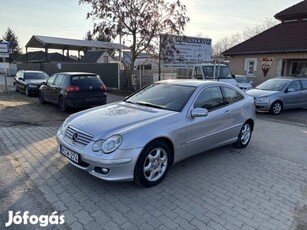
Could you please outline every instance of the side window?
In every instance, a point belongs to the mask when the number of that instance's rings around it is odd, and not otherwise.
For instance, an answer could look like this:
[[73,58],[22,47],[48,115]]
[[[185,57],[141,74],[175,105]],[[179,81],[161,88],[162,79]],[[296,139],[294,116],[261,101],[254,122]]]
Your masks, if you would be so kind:
[[202,78],[201,70],[200,67],[195,67],[195,69],[194,76],[199,79]]
[[52,75],[47,81],[47,85],[50,85],[48,86],[53,85],[54,80],[56,76],[57,75]]
[[289,84],[288,89],[289,90],[290,88],[293,92],[293,90],[296,91],[300,91],[301,90],[300,83],[299,81],[293,81],[293,82]]
[[204,108],[208,110],[209,111],[213,110],[223,105],[223,98],[222,93],[220,87],[208,87],[210,88],[205,88],[199,95],[196,100],[194,104],[194,108]]
[[240,93],[233,89],[227,87],[223,87],[223,89],[224,99],[226,104],[230,104],[241,100],[244,98]]
[[303,90],[307,90],[307,80],[303,80],[301,81],[302,83]]
[[57,76],[54,83],[55,85],[59,86],[63,84],[65,76],[63,75],[57,75]]

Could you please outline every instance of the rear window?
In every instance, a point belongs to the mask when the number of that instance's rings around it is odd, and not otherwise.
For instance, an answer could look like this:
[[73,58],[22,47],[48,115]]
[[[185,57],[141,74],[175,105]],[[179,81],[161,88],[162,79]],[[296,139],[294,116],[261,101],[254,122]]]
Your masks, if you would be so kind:
[[102,82],[98,76],[96,75],[79,75],[75,76],[72,76],[72,84],[75,85],[87,85],[92,84],[90,85],[97,84],[101,84]]

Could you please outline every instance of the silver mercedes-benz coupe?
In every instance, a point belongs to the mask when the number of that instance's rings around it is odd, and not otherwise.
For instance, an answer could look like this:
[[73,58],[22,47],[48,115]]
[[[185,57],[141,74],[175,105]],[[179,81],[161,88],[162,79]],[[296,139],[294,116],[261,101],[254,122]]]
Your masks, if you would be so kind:
[[70,115],[58,130],[57,137],[60,153],[69,159],[70,163],[79,168],[87,171],[98,178],[109,181],[134,181],[143,186],[150,187],[158,184],[164,179],[171,165],[199,153],[224,145],[233,144],[241,149],[247,146],[251,138],[255,120],[255,110],[254,99],[238,88],[226,83],[214,81],[186,80],[167,80],[154,83],[136,92],[122,101],[93,108]]

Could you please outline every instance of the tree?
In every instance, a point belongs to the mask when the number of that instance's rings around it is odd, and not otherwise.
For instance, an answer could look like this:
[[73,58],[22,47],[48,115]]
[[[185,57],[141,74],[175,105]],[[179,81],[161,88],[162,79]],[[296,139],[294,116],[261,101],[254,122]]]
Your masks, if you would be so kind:
[[278,24],[278,21],[272,18],[266,18],[262,24],[259,24],[252,27],[246,27],[243,32],[242,35],[244,39],[245,40],[246,40],[257,35],[270,28]]
[[87,31],[86,35],[84,37],[85,40],[93,41],[94,40],[94,36],[90,30],[88,31]]
[[8,28],[4,35],[3,36],[3,40],[4,40],[10,43],[10,59],[13,60],[14,60],[15,57],[22,53],[19,44],[18,38],[15,34],[11,28]]
[[113,38],[117,36],[122,36],[129,37],[132,43],[130,47],[131,53],[131,61],[129,66],[127,66],[127,73],[128,87],[132,87],[132,73],[137,56],[142,52],[155,53],[156,55],[159,36],[162,34],[181,34],[189,19],[186,15],[186,9],[185,5],[181,4],[180,0],[172,0],[168,1],[162,0],[79,0],[79,4],[91,4],[92,8],[91,12],[88,12],[87,17],[99,21],[94,23],[94,32],[102,31],[107,35]]

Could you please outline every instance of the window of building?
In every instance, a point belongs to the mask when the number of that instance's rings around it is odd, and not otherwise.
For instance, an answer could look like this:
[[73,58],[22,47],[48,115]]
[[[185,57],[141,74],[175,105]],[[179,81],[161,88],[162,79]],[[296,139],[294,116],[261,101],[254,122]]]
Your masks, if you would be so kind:
[[307,62],[305,61],[294,61],[296,62],[291,62],[291,76],[307,76]]
[[247,58],[246,60],[245,58],[245,63],[244,70],[247,76],[252,77],[254,77],[256,75],[257,63],[257,59],[255,58]]

